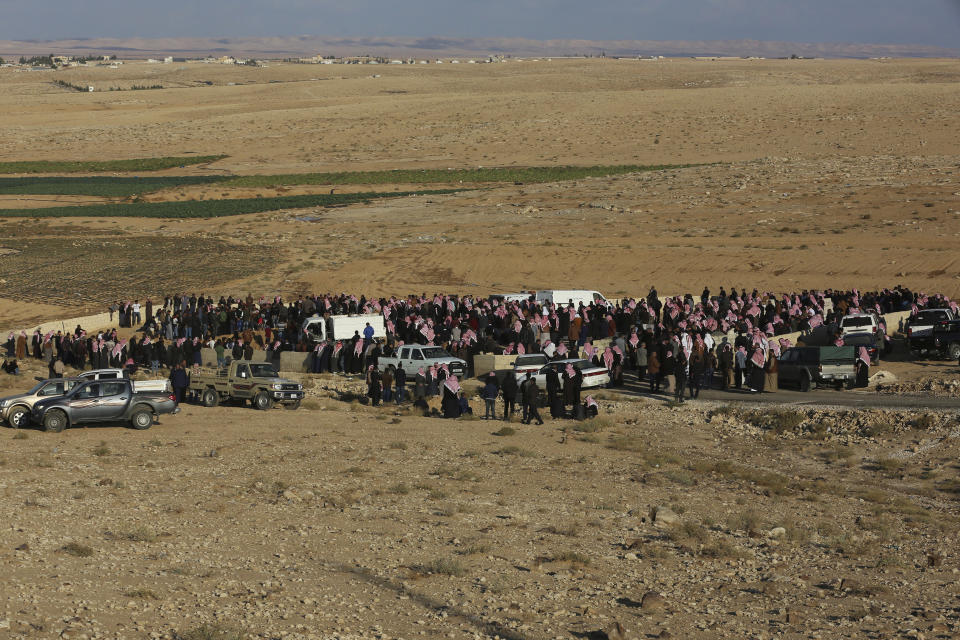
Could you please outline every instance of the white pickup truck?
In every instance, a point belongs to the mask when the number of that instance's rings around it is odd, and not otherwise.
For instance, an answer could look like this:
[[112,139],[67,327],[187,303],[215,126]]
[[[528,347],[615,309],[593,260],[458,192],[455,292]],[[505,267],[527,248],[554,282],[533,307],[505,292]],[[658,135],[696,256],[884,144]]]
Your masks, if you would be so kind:
[[[130,378],[124,369],[109,368],[107,369],[97,369],[81,373],[76,376],[79,380],[100,380],[125,379]],[[169,381],[164,379],[158,379],[156,380],[132,380],[134,392],[165,392],[170,390]]]
[[881,337],[880,323],[879,319],[874,313],[860,313],[858,314],[851,314],[844,316],[840,319],[840,327],[841,335],[845,335],[851,333],[870,333]]
[[452,356],[441,347],[418,345],[405,345],[398,347],[395,357],[379,357],[378,362],[378,369],[385,372],[391,365],[398,369],[402,368],[411,380],[418,373],[418,369],[422,367],[425,371],[431,366],[447,365],[449,372],[461,379],[467,372],[467,363],[463,360]]

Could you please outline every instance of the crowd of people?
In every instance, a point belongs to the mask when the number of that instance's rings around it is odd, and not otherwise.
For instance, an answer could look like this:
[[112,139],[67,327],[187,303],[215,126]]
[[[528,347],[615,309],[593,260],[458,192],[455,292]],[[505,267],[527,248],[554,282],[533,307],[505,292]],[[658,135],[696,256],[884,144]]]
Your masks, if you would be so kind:
[[[8,335],[6,356],[14,362],[30,356],[46,361],[49,367],[96,368],[110,367],[147,368],[153,372],[202,363],[201,349],[213,348],[220,366],[228,359],[252,358],[255,351],[265,351],[268,360],[284,351],[311,352],[309,368],[313,372],[362,373],[376,371],[378,358],[391,355],[398,346],[411,343],[439,345],[472,367],[474,355],[481,353],[510,354],[545,353],[550,359],[583,356],[609,371],[612,386],[623,384],[624,370],[634,370],[653,392],[670,392],[680,401],[712,386],[744,388],[757,392],[776,390],[777,358],[788,343],[779,336],[794,332],[808,333],[822,327],[833,333],[844,314],[864,311],[878,313],[958,306],[943,295],[930,296],[901,286],[869,292],[849,290],[802,291],[786,294],[720,288],[715,294],[705,287],[701,294],[661,298],[653,287],[646,297],[588,304],[539,303],[534,296],[520,301],[439,294],[373,298],[344,294],[301,295],[295,299],[185,295],[171,295],[156,303],[152,300],[115,303],[109,307],[111,321],[137,330],[131,338],[120,338],[117,329],[87,334],[79,325],[74,331]],[[315,343],[302,327],[305,319],[318,315],[366,314],[382,314],[388,338],[379,341],[357,332],[352,338]],[[418,388],[438,393],[458,383],[440,371],[423,371],[412,383],[416,401]],[[378,400],[404,398],[407,381],[399,371],[386,378],[377,371]],[[734,342],[714,337],[733,332]],[[609,347],[593,347],[600,340],[609,340]]]

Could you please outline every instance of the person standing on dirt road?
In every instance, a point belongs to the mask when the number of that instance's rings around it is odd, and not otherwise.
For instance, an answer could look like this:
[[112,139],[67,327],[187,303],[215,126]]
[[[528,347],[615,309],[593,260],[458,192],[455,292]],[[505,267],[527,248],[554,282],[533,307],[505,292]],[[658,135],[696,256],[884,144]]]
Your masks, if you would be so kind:
[[535,418],[539,426],[545,424],[540,415],[537,407],[537,403],[539,399],[539,389],[535,380],[528,372],[527,378],[524,382],[522,389],[523,398],[524,424],[531,424]]
[[[394,378],[395,390],[395,400],[397,405],[399,405],[404,401],[406,378],[406,372],[402,367],[395,370]],[[394,368],[392,364],[390,368]]]
[[490,372],[487,378],[486,383],[482,391],[482,396],[485,403],[485,413],[484,420],[496,419],[496,409],[495,407],[496,399],[499,394],[499,389],[497,385],[496,377],[494,373]]
[[502,391],[504,403],[504,421],[509,421],[515,410],[515,403],[518,390],[518,386],[516,376],[513,371],[508,371],[504,379],[501,391]]
[[183,401],[186,388],[188,388],[189,382],[186,371],[184,368],[183,363],[177,363],[174,369],[171,373],[170,378],[171,385],[174,391],[176,405],[178,405]]

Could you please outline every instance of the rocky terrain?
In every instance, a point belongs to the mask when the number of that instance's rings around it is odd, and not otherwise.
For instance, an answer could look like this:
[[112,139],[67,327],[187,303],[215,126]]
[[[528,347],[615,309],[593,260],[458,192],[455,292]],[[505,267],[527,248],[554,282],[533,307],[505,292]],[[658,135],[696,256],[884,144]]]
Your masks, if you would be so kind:
[[7,579],[0,604],[0,623],[12,638],[458,638],[742,638],[951,637],[958,625],[957,561],[952,542],[958,531],[955,415],[930,413],[767,410],[696,404],[679,408],[608,394],[598,418],[588,422],[550,421],[543,427],[469,419],[422,418],[405,409],[365,407],[349,396],[349,384],[318,380],[301,410],[258,413],[246,407],[190,407],[144,433],[122,428],[77,429],[54,435],[32,430],[0,432],[0,506],[11,516],[0,532],[0,566]]
[[[339,638],[647,639],[652,638],[950,638],[960,634],[956,412],[839,409],[818,405],[768,407],[702,402],[680,406],[605,390],[599,419],[543,425],[428,418],[404,408],[364,406],[358,380],[303,376],[309,396],[298,411],[187,407],[144,432],[124,428],[0,431],[0,638],[205,640]],[[731,288],[909,287],[958,296],[954,253],[958,222],[958,61],[590,61],[420,67],[148,65],[28,72],[0,69],[0,160],[87,159],[224,153],[224,160],[180,173],[251,174],[341,170],[578,164],[696,164],[687,168],[547,184],[503,184],[452,195],[204,220],[84,219],[8,224],[0,243],[0,320],[11,327],[103,309],[117,296],[140,299],[190,289],[261,295],[338,291],[385,295],[440,291],[481,295],[530,288],[583,287],[615,296]],[[894,353],[879,392],[956,395],[956,362],[907,362]],[[153,91],[69,92],[52,80],[102,87],[165,86]],[[2,393],[25,389],[41,369],[23,362],[24,377],[0,376]],[[199,187],[189,197],[231,198],[229,190]],[[41,199],[10,196],[2,206],[39,206]],[[257,190],[254,195],[297,194],[297,186]],[[149,198],[185,198],[186,190]]]

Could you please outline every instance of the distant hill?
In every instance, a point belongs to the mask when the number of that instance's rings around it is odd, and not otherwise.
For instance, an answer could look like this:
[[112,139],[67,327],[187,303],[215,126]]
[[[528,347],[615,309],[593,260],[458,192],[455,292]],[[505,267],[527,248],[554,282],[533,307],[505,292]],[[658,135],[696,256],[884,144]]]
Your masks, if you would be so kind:
[[799,43],[747,40],[718,41],[568,40],[535,40],[518,38],[366,37],[291,36],[287,37],[243,38],[88,39],[84,38],[52,41],[0,41],[0,55],[6,58],[47,54],[116,54],[123,59],[162,55],[195,56],[227,53],[240,56],[266,58],[296,57],[319,54],[336,56],[365,55],[392,57],[420,57],[483,56],[493,54],[524,56],[608,55],[613,56],[657,55],[676,56],[756,56],[773,58],[791,56],[838,58],[901,57],[960,57],[960,49],[920,45],[861,44],[845,43]]

